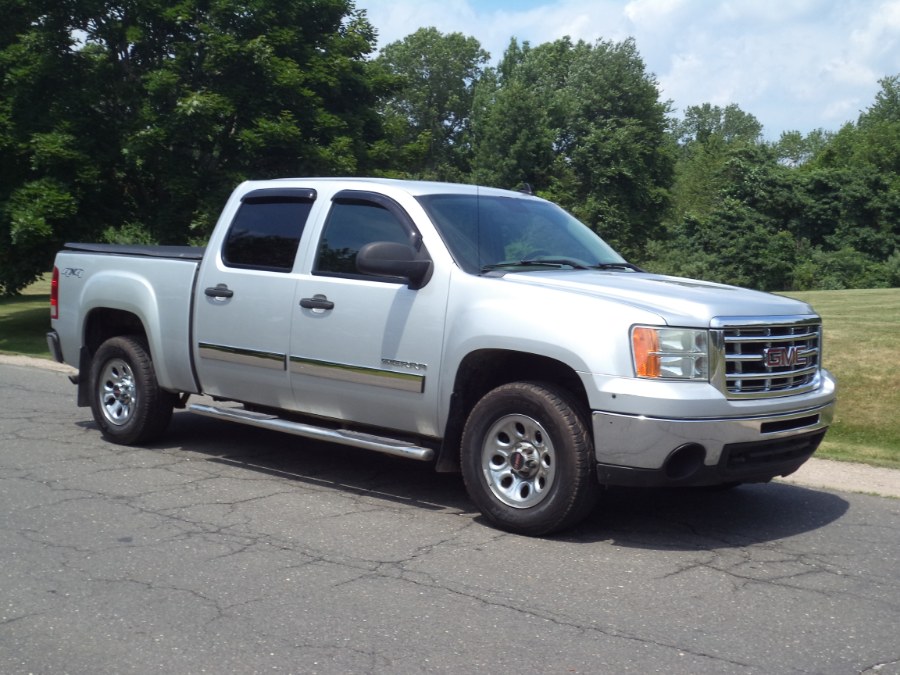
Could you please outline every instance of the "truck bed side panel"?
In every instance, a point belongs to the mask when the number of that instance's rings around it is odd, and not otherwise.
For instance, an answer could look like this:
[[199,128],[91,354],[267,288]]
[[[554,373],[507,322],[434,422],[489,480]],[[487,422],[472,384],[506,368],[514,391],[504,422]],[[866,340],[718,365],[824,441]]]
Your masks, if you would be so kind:
[[167,389],[195,393],[200,388],[195,380],[190,347],[190,318],[194,283],[198,264],[195,260],[63,252],[58,255],[56,264],[62,276],[60,287],[60,319],[53,324],[60,335],[64,359],[77,368],[79,351],[85,340],[85,328],[93,312],[105,309],[124,311],[136,315],[145,329],[159,384]]

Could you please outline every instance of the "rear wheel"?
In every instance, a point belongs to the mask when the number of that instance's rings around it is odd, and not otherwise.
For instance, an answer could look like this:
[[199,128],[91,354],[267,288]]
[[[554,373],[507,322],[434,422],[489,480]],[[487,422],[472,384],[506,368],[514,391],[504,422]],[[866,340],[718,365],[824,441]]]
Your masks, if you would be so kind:
[[159,388],[149,351],[144,340],[137,336],[113,337],[104,342],[93,357],[90,373],[91,407],[94,419],[105,437],[114,442],[128,445],[152,441],[162,435],[169,425],[177,395]]
[[573,396],[567,391],[549,383],[520,382],[500,386],[487,394],[474,406],[464,429],[461,447],[462,473],[470,496],[488,520],[502,529],[527,535],[542,535],[570,527],[585,517],[597,501],[599,489],[594,472],[593,446],[590,434]]

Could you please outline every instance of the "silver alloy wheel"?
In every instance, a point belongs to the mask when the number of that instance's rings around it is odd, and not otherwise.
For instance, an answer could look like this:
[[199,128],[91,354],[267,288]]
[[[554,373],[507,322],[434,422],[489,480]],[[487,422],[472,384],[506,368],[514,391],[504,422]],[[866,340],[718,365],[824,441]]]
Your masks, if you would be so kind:
[[105,364],[102,375],[99,379],[98,395],[100,400],[100,407],[104,417],[111,425],[120,426],[127,424],[133,415],[136,408],[137,398],[137,391],[134,375],[131,367],[125,360],[116,358],[109,361]]
[[538,421],[523,414],[511,414],[498,419],[490,428],[484,439],[482,450],[482,468],[489,487],[494,496],[506,505],[516,508],[528,508],[537,505],[548,495],[554,479],[556,459],[554,448],[548,433]]

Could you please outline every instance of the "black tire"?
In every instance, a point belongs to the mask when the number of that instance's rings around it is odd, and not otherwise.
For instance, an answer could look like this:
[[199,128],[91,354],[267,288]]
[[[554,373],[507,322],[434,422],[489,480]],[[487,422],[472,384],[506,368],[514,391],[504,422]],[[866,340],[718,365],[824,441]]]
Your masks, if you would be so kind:
[[173,393],[160,389],[146,342],[139,336],[123,336],[108,339],[99,348],[93,358],[90,371],[90,399],[93,418],[107,439],[119,444],[130,445],[149,442],[160,437],[168,427],[177,397]]
[[473,408],[464,428],[461,445],[461,469],[468,493],[485,517],[497,527],[515,533],[537,536],[559,531],[572,526],[586,517],[597,502],[599,493],[591,435],[574,397],[566,390],[548,383],[518,382],[500,386],[486,394]]

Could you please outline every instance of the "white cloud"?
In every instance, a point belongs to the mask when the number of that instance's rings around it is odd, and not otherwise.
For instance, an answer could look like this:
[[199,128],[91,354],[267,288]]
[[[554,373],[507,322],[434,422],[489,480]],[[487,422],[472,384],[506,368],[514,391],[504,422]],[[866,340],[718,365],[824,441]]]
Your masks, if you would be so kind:
[[726,0],[715,4],[705,0],[537,0],[523,3],[515,0],[493,0],[486,5],[475,0],[357,0],[357,6],[366,9],[383,45],[402,38],[421,27],[434,26],[443,32],[459,32],[476,37],[497,61],[513,37],[536,45],[566,36],[591,42],[601,39],[620,41],[632,35],[649,71],[657,75],[663,99],[672,99],[677,109],[708,102],[719,105],[734,103],[763,122],[767,136],[775,139],[783,130],[796,129],[806,132],[820,127],[835,130],[874,101],[880,77],[900,73],[900,0],[842,0]]
[[672,17],[689,4],[685,0],[634,0],[628,2],[623,11],[628,20],[634,24],[640,25],[646,28],[671,26]]
[[900,65],[900,0],[873,5],[873,10],[866,19],[863,24],[854,29],[850,35],[850,41],[853,46],[863,58],[893,57],[895,64]]
[[855,120],[862,108],[862,102],[856,98],[836,100],[828,104],[822,113],[824,118],[833,122],[837,125],[831,129],[835,131],[847,121]]

